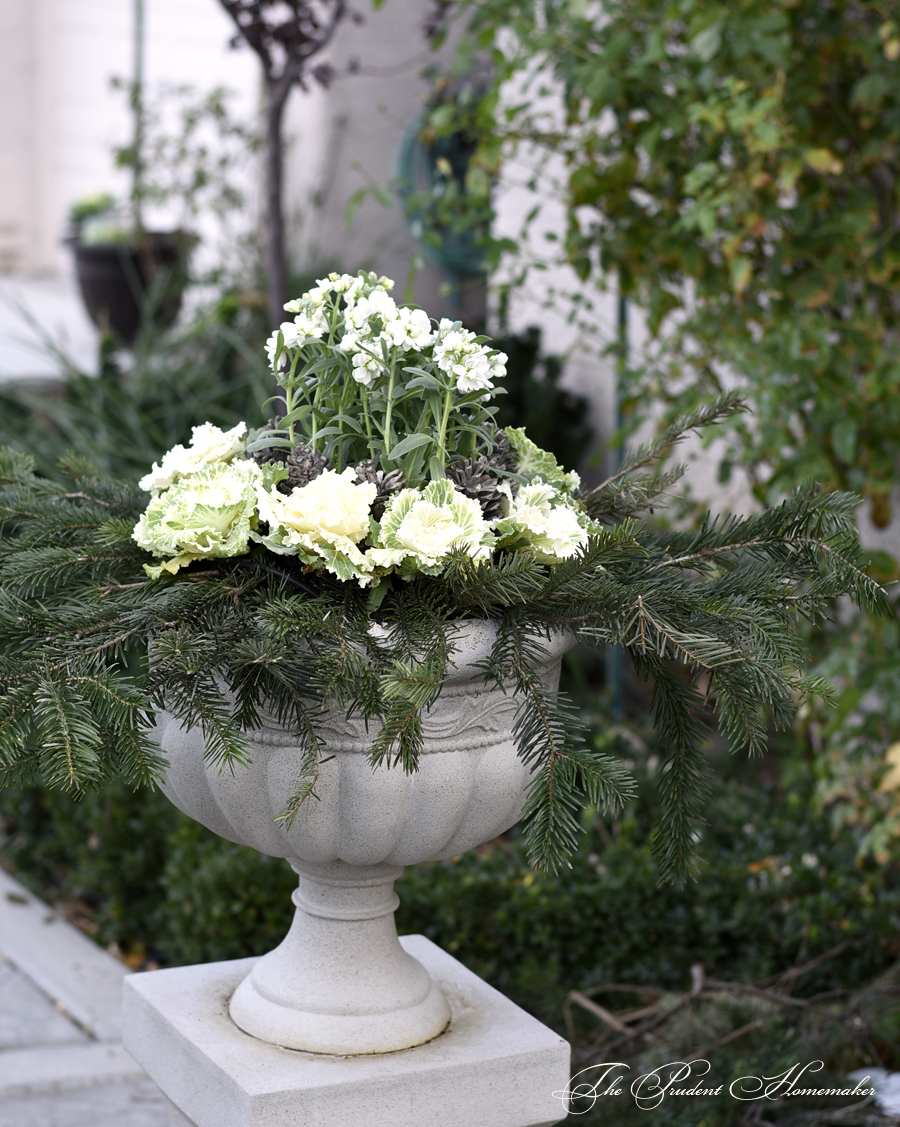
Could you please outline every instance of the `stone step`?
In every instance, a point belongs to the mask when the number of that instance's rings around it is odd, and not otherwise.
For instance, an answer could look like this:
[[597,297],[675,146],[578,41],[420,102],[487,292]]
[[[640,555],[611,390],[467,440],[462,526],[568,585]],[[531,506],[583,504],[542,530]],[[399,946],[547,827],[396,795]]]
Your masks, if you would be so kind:
[[93,942],[6,873],[0,872],[0,1127],[166,1127],[170,1122],[170,1104],[121,1045],[121,995],[128,968]]

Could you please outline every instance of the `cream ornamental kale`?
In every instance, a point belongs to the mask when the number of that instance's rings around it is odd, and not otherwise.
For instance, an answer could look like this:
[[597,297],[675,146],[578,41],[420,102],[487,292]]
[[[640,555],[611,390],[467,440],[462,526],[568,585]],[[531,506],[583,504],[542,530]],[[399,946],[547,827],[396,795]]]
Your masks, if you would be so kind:
[[210,761],[238,769],[264,705],[294,732],[300,750],[296,786],[281,815],[289,822],[315,792],[319,762],[328,755],[320,730],[324,709],[337,706],[364,715],[372,733],[371,762],[379,769],[417,770],[425,713],[440,692],[456,630],[464,619],[492,619],[499,629],[484,675],[513,693],[519,704],[514,735],[531,775],[523,828],[533,863],[550,870],[564,864],[578,837],[580,804],[613,808],[627,800],[633,784],[621,763],[584,747],[578,714],[564,694],[549,691],[539,676],[543,641],[562,630],[590,645],[624,645],[639,675],[653,682],[654,718],[669,760],[659,775],[663,809],[655,849],[662,880],[682,880],[697,868],[691,840],[704,806],[707,771],[703,714],[712,708],[732,745],[763,751],[770,722],[788,724],[797,699],[830,691],[826,682],[804,676],[797,621],[820,619],[838,595],[883,610],[883,591],[867,576],[854,529],[854,496],[800,488],[779,506],[746,517],[708,518],[699,528],[666,532],[638,522],[684,471],[657,467],[681,436],[741,409],[740,400],[727,395],[670,429],[590,492],[519,429],[497,430],[490,401],[503,377],[505,358],[457,324],[432,324],[423,311],[396,306],[386,279],[333,274],[287,308],[293,314],[268,345],[285,393],[285,415],[257,433],[198,426],[189,445],[171,450],[135,488],[69,458],[53,480],[35,474],[30,458],[0,451],[0,762],[7,782],[36,778],[78,793],[113,775],[148,783],[162,767],[150,735],[154,712],[166,708],[185,726],[201,728]]
[[246,461],[233,464],[208,463],[154,496],[134,529],[133,536],[136,542],[155,556],[167,557],[158,565],[144,565],[148,575],[157,578],[164,570],[173,573],[196,560],[241,555],[248,551],[251,534],[251,523],[256,523],[257,495],[263,483],[263,473],[255,463]]
[[381,522],[377,536],[377,546],[368,553],[376,564],[388,568],[399,567],[401,575],[412,575],[418,572],[429,575],[440,575],[453,552],[460,552],[474,560],[489,559],[495,539],[477,501],[463,495],[446,479],[430,482],[423,490],[405,489],[393,497]]

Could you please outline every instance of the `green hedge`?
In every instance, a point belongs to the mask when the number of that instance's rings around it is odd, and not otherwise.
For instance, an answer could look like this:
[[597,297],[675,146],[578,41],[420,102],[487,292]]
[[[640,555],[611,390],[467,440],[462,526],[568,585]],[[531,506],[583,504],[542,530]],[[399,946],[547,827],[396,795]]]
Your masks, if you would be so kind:
[[[825,819],[814,812],[806,776],[797,769],[781,790],[764,777],[719,780],[707,813],[709,825],[697,849],[708,863],[701,880],[682,889],[658,887],[648,839],[656,801],[652,777],[641,771],[641,798],[618,823],[605,825],[593,817],[570,870],[552,878],[527,869],[516,834],[458,859],[410,868],[399,884],[399,930],[423,932],[490,981],[559,1027],[561,1002],[567,990],[620,981],[684,990],[692,963],[703,962],[716,977],[749,979],[772,975],[850,938],[850,946],[803,981],[809,991],[862,984],[884,970],[900,952],[900,875],[892,868],[856,867],[856,841],[846,834],[834,840]],[[99,943],[116,943],[137,962],[144,957],[164,965],[240,957],[269,949],[286,929],[292,909],[289,897],[295,878],[286,863],[222,841],[175,810],[161,794],[114,787],[76,802],[61,794],[32,788],[0,794],[0,813],[7,831],[0,856],[25,882],[52,899],[81,902],[91,911]]]

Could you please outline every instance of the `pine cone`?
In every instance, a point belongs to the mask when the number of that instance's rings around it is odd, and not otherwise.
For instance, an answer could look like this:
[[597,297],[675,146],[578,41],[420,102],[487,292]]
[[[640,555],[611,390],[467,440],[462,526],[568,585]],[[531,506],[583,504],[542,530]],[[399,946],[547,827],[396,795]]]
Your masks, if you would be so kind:
[[[260,466],[272,463],[285,461],[285,452],[284,448],[273,446],[254,451],[250,456]],[[264,437],[264,432],[279,429],[280,422],[280,418],[274,418],[269,420],[261,430],[259,434],[260,438]]]
[[494,444],[492,452],[485,457],[489,465],[498,469],[513,472],[516,468],[516,456],[510,445],[509,440],[504,430],[495,428],[493,424],[488,424],[484,429],[488,437]]
[[492,521],[502,516],[505,498],[499,489],[500,482],[489,459],[484,454],[476,458],[463,458],[452,463],[447,470],[447,476],[457,489],[467,496],[478,501],[481,507],[485,520]]
[[377,491],[375,499],[372,505],[372,515],[376,520],[380,520],[383,514],[386,503],[392,495],[405,487],[407,483],[405,476],[401,470],[397,469],[387,473],[383,470],[377,468],[373,459],[366,459],[355,467],[358,484],[368,483],[376,485]]
[[288,494],[295,488],[307,485],[329,467],[328,461],[326,457],[307,444],[299,443],[285,460],[288,475],[287,479],[278,483],[278,487],[281,492]]

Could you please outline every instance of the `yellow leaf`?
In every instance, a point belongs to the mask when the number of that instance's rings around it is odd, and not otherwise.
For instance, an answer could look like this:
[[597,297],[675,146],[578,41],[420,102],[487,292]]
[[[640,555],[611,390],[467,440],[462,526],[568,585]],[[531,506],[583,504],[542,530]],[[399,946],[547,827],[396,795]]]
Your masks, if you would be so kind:
[[736,294],[740,295],[745,291],[752,277],[752,261],[747,257],[742,255],[738,255],[731,261],[730,268],[732,287]]
[[808,149],[804,155],[805,163],[818,172],[825,173],[838,174],[843,171],[843,162],[828,149],[821,148],[817,149]]
[[900,38],[895,37],[888,40],[884,45],[883,49],[885,57],[890,61],[896,61],[900,55]]
[[791,192],[795,187],[798,179],[802,171],[802,162],[794,160],[790,160],[782,163],[779,168],[778,183],[779,189],[784,192]]
[[725,257],[729,262],[733,259],[740,249],[744,236],[738,233],[724,241],[722,248]]
[[885,762],[890,768],[885,775],[878,788],[881,793],[888,793],[900,788],[900,741],[890,746],[885,755]]

